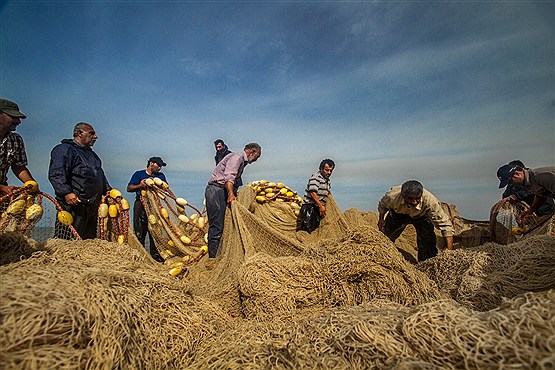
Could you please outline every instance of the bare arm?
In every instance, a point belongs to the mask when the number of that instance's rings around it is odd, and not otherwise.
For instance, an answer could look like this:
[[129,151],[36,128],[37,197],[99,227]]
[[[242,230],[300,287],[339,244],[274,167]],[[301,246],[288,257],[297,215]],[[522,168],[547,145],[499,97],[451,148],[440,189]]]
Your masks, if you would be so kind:
[[236,199],[233,189],[234,185],[235,184],[229,181],[226,181],[225,183],[225,187],[228,193],[227,203],[230,204]]
[[318,205],[321,217],[325,217],[326,213],[326,209],[325,205],[322,204],[319,199],[316,192],[311,192],[313,191],[309,192],[309,193],[311,197],[317,205]]
[[22,166],[12,165],[12,170],[15,175],[24,183],[27,181],[34,180],[30,172],[26,166]]

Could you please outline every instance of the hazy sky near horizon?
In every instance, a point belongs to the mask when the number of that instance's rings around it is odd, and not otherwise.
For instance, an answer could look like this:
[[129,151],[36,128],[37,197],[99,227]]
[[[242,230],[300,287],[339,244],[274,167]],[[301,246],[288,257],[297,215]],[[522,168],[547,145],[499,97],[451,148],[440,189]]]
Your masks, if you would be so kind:
[[[175,194],[201,206],[207,181],[214,166],[214,140],[221,137],[234,152],[253,140],[262,146],[262,158],[245,169],[244,182],[261,179],[282,182],[300,192],[323,158],[333,158],[337,166],[332,178],[332,192],[341,209],[377,210],[377,201],[390,187],[415,178],[441,200],[457,205],[462,217],[487,221],[491,206],[501,197],[495,170],[512,159],[522,159],[529,168],[555,164],[555,2],[324,1],[1,1],[0,80],[1,97],[16,101],[28,117],[17,129],[26,142],[31,171],[45,192],[54,194],[47,178],[50,150],[63,139],[71,137],[73,125],[81,120],[92,124],[100,137],[93,149],[99,154],[111,185],[123,191],[134,171],[145,168],[148,157],[161,156],[169,165],[163,169]],[[11,174],[10,184],[17,184]]]

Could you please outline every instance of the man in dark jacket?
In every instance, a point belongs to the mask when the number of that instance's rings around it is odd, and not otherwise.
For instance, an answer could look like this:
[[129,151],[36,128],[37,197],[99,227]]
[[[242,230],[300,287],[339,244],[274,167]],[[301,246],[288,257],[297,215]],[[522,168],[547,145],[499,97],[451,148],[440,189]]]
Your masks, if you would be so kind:
[[[73,139],[65,139],[52,150],[49,171],[49,180],[54,189],[56,197],[62,208],[71,213],[73,217],[73,226],[83,239],[94,239],[97,234],[97,213],[102,196],[111,188],[105,176],[100,158],[91,148],[98,138],[93,127],[89,123],[79,122],[74,126]],[[57,224],[55,237],[68,238],[68,233]]]
[[216,165],[226,156],[231,153],[232,153],[222,139],[217,139],[214,143],[216,151],[215,160]]
[[506,164],[498,169],[497,174],[500,181],[499,189],[509,184],[517,186],[520,185],[527,189],[530,193],[534,194],[534,200],[528,209],[521,214],[519,218],[524,219],[536,212],[545,201],[549,198],[555,198],[555,167],[551,166],[532,169],[520,167],[516,165]]
[[[506,187],[501,198],[505,201],[515,201],[519,200],[526,203],[529,206],[533,204],[535,197],[535,195],[529,191],[529,189],[522,184],[512,184],[510,181],[506,186]],[[541,216],[553,214],[555,211],[555,203],[553,199],[547,198],[544,203],[540,205],[538,209],[534,212],[537,216]],[[523,162],[519,160],[514,160],[508,163],[511,167],[516,166],[525,169],[530,169],[525,166]],[[498,177],[502,176],[502,174],[498,172]],[[501,167],[500,170],[503,168],[508,168],[506,167]]]

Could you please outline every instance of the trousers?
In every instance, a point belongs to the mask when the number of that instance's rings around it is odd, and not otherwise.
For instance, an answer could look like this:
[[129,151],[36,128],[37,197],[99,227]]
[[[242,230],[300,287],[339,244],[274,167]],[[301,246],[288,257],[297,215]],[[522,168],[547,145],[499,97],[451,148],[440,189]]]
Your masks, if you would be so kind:
[[408,224],[411,224],[415,227],[417,235],[418,261],[420,262],[437,255],[436,238],[434,231],[434,226],[431,220],[427,216],[414,218],[405,214],[397,213],[390,209],[385,219],[385,230],[384,234],[393,242],[400,236]]
[[208,236],[208,250],[209,258],[216,258],[224,228],[225,214],[227,206],[227,191],[222,185],[211,183],[209,183],[205,190],[206,209],[209,223]]
[[[83,240],[88,239],[93,239],[97,237],[98,208],[99,204],[92,204],[80,203],[74,206],[70,206],[60,199],[57,199],[61,207],[72,215],[73,219],[72,225]],[[68,227],[63,225],[56,219],[54,237],[57,238],[64,239],[71,238],[72,235]]]
[[156,247],[154,239],[148,229],[148,218],[144,207],[140,201],[136,199],[134,203],[133,214],[133,226],[134,232],[137,238],[142,245],[146,248],[145,243],[146,237],[148,234],[149,242],[150,254],[153,259],[159,262],[163,262],[164,260],[160,255]]

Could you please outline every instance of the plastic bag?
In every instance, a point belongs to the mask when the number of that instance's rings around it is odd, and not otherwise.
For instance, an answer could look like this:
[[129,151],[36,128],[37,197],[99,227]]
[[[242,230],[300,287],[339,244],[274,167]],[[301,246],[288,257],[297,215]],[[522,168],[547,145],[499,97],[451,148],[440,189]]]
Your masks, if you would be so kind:
[[320,221],[320,214],[319,207],[315,204],[303,204],[300,210],[300,221],[299,230],[304,230],[310,233],[319,227]]

